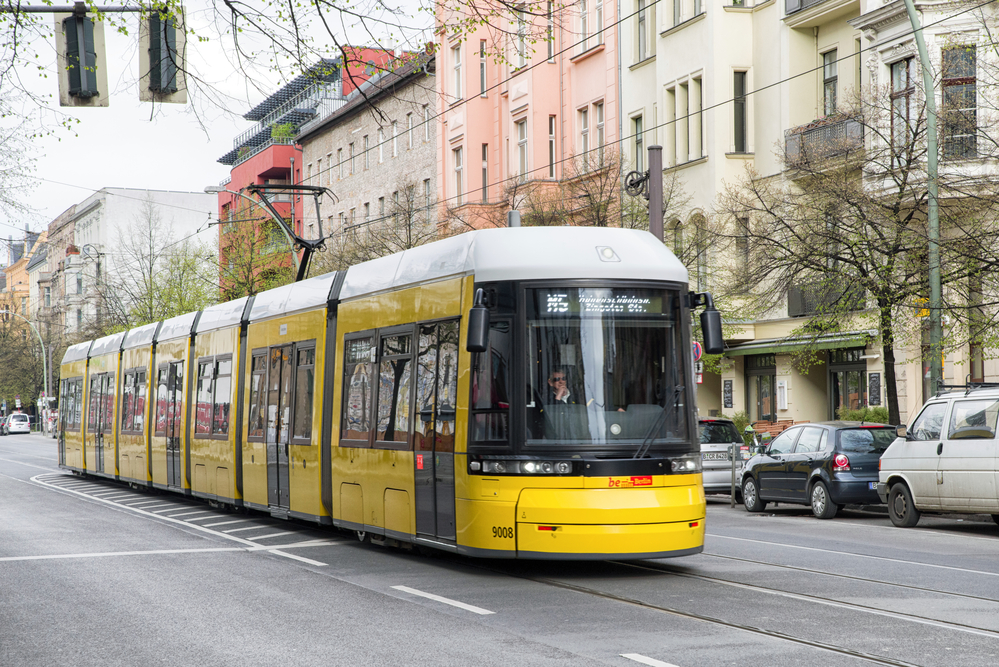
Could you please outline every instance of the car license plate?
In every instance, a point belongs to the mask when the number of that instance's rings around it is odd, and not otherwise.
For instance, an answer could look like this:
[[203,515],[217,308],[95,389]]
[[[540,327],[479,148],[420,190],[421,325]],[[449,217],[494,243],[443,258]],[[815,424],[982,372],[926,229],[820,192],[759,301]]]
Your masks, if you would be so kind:
[[729,458],[727,452],[706,452],[702,454],[702,460],[720,460],[725,461]]
[[869,489],[872,490],[876,490],[877,488],[877,483],[875,482],[870,482],[869,485]]

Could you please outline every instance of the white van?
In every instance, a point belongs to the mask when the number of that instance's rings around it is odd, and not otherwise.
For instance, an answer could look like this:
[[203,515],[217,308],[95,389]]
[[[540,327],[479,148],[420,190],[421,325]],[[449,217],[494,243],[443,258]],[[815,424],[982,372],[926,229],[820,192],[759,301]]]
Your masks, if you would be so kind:
[[922,512],[973,513],[987,513],[999,524],[999,490],[997,486],[997,460],[999,445],[996,436],[999,417],[999,388],[976,388],[972,386],[965,390],[942,393],[928,401],[907,430],[899,428],[899,437],[889,446],[880,459],[878,494],[888,507],[891,520],[897,526],[907,527],[916,525]]

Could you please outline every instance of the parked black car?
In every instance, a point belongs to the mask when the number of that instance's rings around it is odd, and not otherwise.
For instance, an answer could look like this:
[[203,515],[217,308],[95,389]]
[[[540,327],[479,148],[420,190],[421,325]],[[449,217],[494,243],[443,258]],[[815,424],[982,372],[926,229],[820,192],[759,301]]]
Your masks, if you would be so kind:
[[815,516],[822,519],[830,519],[844,504],[877,504],[881,502],[876,490],[878,478],[880,456],[896,438],[896,428],[885,425],[858,422],[833,421],[821,423],[795,425],[775,437],[771,443],[746,463],[742,479],[744,505],[749,512],[761,512],[769,501],[810,505]]

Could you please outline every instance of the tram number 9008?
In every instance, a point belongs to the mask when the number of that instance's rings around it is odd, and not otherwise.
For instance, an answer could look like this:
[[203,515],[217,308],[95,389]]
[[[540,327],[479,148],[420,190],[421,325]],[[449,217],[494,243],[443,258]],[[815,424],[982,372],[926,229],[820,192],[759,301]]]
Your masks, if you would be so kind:
[[499,538],[514,538],[514,531],[512,527],[500,527],[494,526],[492,528],[493,536]]

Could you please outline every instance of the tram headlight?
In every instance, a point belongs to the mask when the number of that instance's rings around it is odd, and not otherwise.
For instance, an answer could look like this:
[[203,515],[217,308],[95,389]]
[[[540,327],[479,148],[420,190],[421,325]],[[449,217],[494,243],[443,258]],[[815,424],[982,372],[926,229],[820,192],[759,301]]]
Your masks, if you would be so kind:
[[701,458],[698,453],[697,455],[687,455],[671,460],[671,468],[672,472],[680,474],[696,473],[701,471]]
[[560,461],[555,464],[555,471],[559,474],[567,474],[571,472],[572,468],[572,463],[565,461]]
[[567,475],[573,472],[572,462],[566,461],[559,462],[530,460],[507,460],[488,459],[482,460],[469,461],[469,471],[474,473],[515,475],[519,474],[530,475]]
[[540,468],[541,466],[541,472],[545,474],[551,474],[553,471],[553,466],[551,462],[542,462]]
[[513,461],[486,460],[482,462],[482,469],[484,473],[491,474],[498,474],[517,473],[517,462]]
[[541,464],[533,461],[527,461],[522,464],[522,468],[525,473],[532,474],[536,473],[540,470]]

